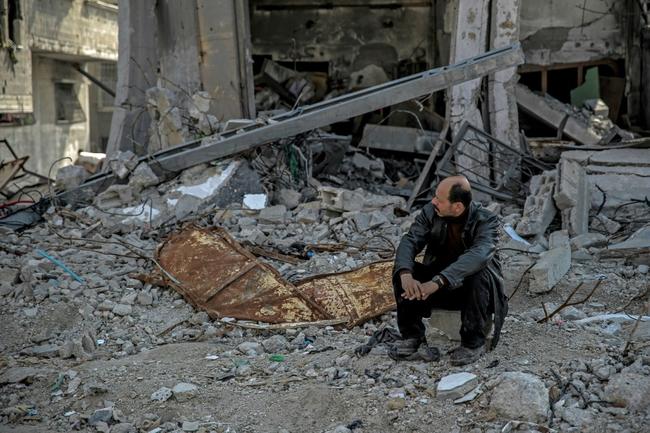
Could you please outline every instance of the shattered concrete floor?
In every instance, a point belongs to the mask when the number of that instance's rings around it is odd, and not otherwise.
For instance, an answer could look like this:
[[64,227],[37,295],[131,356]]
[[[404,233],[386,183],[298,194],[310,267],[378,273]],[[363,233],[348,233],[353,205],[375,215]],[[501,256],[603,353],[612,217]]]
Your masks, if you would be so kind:
[[[0,432],[100,431],[109,432],[410,432],[434,431],[457,432],[546,431],[645,432],[650,419],[650,321],[639,322],[627,354],[623,353],[638,314],[648,314],[648,267],[627,265],[616,260],[574,260],[568,274],[549,293],[532,296],[527,290],[527,278],[520,278],[535,256],[507,249],[510,241],[504,234],[502,246],[509,294],[514,293],[499,346],[475,364],[460,368],[450,366],[448,353],[456,344],[430,331],[430,341],[441,348],[442,360],[434,363],[392,361],[381,346],[359,359],[353,351],[378,329],[396,325],[393,312],[351,329],[312,326],[279,330],[259,330],[234,320],[213,320],[192,308],[173,290],[142,283],[134,276],[154,270],[151,258],[161,230],[152,230],[142,220],[124,230],[122,223],[93,228],[92,213],[61,211],[48,213],[46,222],[18,234],[3,235],[0,245],[1,286],[0,327]],[[296,242],[362,244],[381,235],[395,245],[414,216],[396,217],[400,202],[364,193],[368,198],[360,208],[330,216],[317,201],[262,210],[213,210],[214,219],[201,224],[220,223],[240,242],[285,248]],[[376,248],[350,248],[335,253],[319,252],[297,265],[268,260],[289,281],[315,274],[347,270],[381,259],[386,246],[380,242]],[[456,404],[436,391],[441,378],[460,371],[477,375],[479,395],[469,402]],[[565,309],[546,323],[537,323],[544,317],[543,302],[548,313],[563,302],[580,282],[587,281],[574,299],[584,299],[595,281],[604,279],[588,301]],[[61,261],[83,282],[38,253],[38,249]],[[501,209],[510,222],[518,218],[510,208]],[[620,312],[628,314],[603,319],[602,314]]]

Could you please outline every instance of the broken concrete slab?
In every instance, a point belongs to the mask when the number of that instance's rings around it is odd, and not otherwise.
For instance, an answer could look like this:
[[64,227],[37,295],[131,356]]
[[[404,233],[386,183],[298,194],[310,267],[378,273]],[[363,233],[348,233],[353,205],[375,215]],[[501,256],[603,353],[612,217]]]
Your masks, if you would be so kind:
[[563,129],[564,133],[572,139],[579,143],[586,145],[595,145],[603,138],[589,129],[589,125],[567,112],[559,109],[563,104],[548,95],[542,96],[536,94],[524,85],[518,84],[515,91],[518,105],[528,113],[534,117],[553,127],[558,128],[567,119]]
[[608,242],[608,238],[604,235],[599,233],[586,233],[572,238],[570,242],[572,251],[573,250],[583,249],[581,248],[587,249],[591,247],[602,247],[606,246]]
[[466,372],[462,372],[444,376],[438,383],[436,390],[436,397],[439,399],[458,399],[474,389],[478,384],[478,377],[474,374]]
[[622,242],[608,246],[608,249],[616,251],[643,249],[650,249],[650,226],[645,226],[638,230],[634,233],[626,240]]
[[414,128],[386,125],[367,124],[364,129],[363,136],[359,145],[360,148],[367,148],[410,153],[420,153],[428,155],[431,152],[433,145],[438,139],[439,133],[434,131],[428,131]]
[[379,209],[387,206],[391,206],[403,208],[405,205],[405,200],[401,197],[375,195],[361,189],[357,189],[353,191],[345,189],[325,186],[319,187],[319,195],[324,209],[341,213],[375,209]]
[[546,293],[552,289],[569,270],[571,266],[571,250],[568,245],[564,245],[545,252],[541,253],[537,262],[530,270],[529,291],[536,294]]
[[530,195],[526,198],[523,215],[516,228],[517,233],[523,236],[531,236],[542,235],[546,230],[554,218],[557,211],[553,202],[552,198],[555,188],[557,173],[556,169],[550,171],[546,171],[539,175],[533,177],[530,182]]

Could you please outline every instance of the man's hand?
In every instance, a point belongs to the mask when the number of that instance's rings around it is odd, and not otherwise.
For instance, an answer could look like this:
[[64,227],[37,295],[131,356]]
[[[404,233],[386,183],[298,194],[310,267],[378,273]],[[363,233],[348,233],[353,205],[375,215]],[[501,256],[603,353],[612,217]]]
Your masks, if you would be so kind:
[[422,294],[421,289],[421,283],[413,278],[412,274],[408,272],[400,273],[401,284],[403,289],[402,297],[409,300],[417,300],[421,299]]
[[420,299],[423,300],[427,299],[430,295],[434,293],[440,288],[438,284],[432,281],[431,281],[424,283],[420,283],[420,288],[422,296]]

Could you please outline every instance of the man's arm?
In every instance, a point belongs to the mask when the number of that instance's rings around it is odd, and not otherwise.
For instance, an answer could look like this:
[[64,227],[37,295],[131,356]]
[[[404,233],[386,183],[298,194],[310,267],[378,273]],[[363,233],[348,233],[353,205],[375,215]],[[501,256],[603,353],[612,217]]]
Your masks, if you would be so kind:
[[432,205],[429,202],[420,212],[411,226],[407,234],[403,236],[398,247],[396,252],[395,263],[393,272],[402,274],[413,272],[415,258],[423,249],[426,245],[430,234],[434,210]]
[[495,215],[491,215],[488,219],[479,223],[478,231],[473,243],[457,260],[446,268],[440,273],[448,283],[448,288],[453,289],[457,288],[462,285],[465,278],[477,272],[486,267],[495,254],[498,238],[498,219]]

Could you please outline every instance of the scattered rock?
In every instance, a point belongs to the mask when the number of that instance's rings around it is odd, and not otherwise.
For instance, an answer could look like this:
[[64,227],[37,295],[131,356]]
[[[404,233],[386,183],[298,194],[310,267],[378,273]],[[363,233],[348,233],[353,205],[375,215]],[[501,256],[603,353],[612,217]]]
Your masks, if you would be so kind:
[[196,385],[188,383],[178,383],[173,387],[172,391],[175,399],[180,402],[184,402],[189,400],[193,398],[197,395],[198,391],[198,387]]
[[150,397],[152,401],[158,401],[162,402],[166,401],[170,398],[171,398],[173,394],[172,390],[166,387],[162,387],[150,395],[152,396]]
[[548,390],[542,381],[536,376],[528,373],[518,372],[504,372],[496,380],[496,385],[493,390],[490,402],[490,407],[495,410],[498,415],[504,418],[522,420],[532,422],[542,422],[546,421],[550,410]]
[[436,396],[440,399],[457,399],[463,396],[478,386],[478,379],[475,374],[464,372],[444,376],[439,382],[436,389]]

